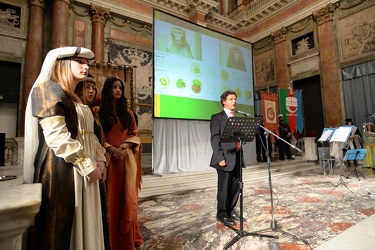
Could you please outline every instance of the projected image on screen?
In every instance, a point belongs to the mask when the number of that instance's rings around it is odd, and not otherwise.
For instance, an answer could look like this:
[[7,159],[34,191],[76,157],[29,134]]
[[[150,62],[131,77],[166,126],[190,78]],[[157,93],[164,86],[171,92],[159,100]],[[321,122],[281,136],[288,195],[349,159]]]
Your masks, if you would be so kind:
[[209,120],[212,114],[219,112],[222,108],[220,101],[220,95],[226,90],[234,90],[237,95],[237,109],[253,115],[254,112],[252,60],[251,44],[222,34],[185,21],[162,12],[154,10],[154,118],[194,119],[199,120]]

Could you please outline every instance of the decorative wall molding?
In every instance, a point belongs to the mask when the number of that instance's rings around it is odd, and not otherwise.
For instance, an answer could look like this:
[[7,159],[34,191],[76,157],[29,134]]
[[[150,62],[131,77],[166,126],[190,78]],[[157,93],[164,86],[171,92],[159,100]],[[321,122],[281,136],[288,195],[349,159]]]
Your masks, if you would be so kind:
[[220,3],[218,1],[210,0],[196,0],[192,1],[170,0],[143,0],[140,2],[144,2],[155,8],[178,16],[187,19],[191,16],[198,11],[205,15],[212,11],[217,11],[219,7]]
[[[84,17],[91,15],[92,15],[93,22],[98,21],[104,24],[105,25],[107,20],[111,21],[111,23],[118,27],[123,27],[128,26],[133,30],[137,32],[140,32],[145,31],[150,35],[152,35],[152,30],[151,26],[145,25],[138,25],[134,23],[129,20],[118,21],[111,13],[111,11],[114,15],[117,11],[113,12],[111,8],[102,7],[104,3],[100,2],[100,6],[93,3],[92,2],[89,8],[85,11],[81,13],[79,12],[78,11],[74,4],[72,3],[70,7],[75,14],[79,16]],[[95,19],[99,18],[99,20]]]
[[271,35],[273,38],[275,42],[276,43],[281,42],[286,40],[287,34],[287,29],[284,27],[282,27],[282,28],[272,33]]
[[110,19],[111,23],[118,27],[123,27],[128,26],[133,30],[137,32],[140,32],[145,31],[150,35],[152,35],[152,28],[146,25],[140,26],[140,27],[132,23],[131,21],[127,20],[126,20],[121,23],[118,21],[112,16],[110,16]]
[[333,20],[333,16],[335,8],[333,4],[331,3],[326,6],[322,8],[317,11],[314,12],[313,15],[316,20],[318,25],[322,24],[328,21],[332,21]]
[[318,54],[315,54],[304,58],[300,60],[297,60],[290,64],[291,79],[292,78],[296,77],[299,75],[304,74],[310,72],[319,72],[320,68],[320,59]]
[[358,0],[358,1],[351,4],[346,4],[340,3],[337,5],[340,10],[346,10],[351,9],[358,6],[363,3],[367,1],[365,0]]
[[4,55],[4,54],[13,56],[17,58],[22,59],[23,51],[23,44],[26,39],[17,37],[4,36],[0,35],[0,42],[1,46],[0,49],[0,53]]
[[264,40],[259,41],[253,45],[253,49],[256,50],[261,50],[266,47],[270,45],[271,45],[272,41],[273,43],[273,39],[270,35],[267,39],[262,39]]
[[43,0],[28,0],[28,4],[31,5],[35,5],[43,8],[44,10],[45,6],[45,1]]
[[336,18],[337,35],[340,63],[359,62],[364,59],[373,57],[375,54],[375,48],[373,44],[375,43],[375,33],[372,25],[375,21],[374,10],[375,12],[375,4],[371,5],[365,7],[367,8],[358,8],[359,11],[351,13],[350,15],[345,15],[340,18]]
[[307,19],[289,27],[288,28],[289,31],[293,33],[298,33],[302,31],[308,27],[309,27],[309,26],[313,21],[312,16],[308,17]]
[[108,8],[110,9],[112,13],[116,13],[117,15],[125,17],[147,23],[152,24],[153,16],[148,13],[144,13],[134,9],[128,8],[125,7],[125,6],[107,1],[99,0],[72,0],[72,3],[79,3],[84,4],[88,6],[92,4],[100,5],[104,8]]
[[97,22],[102,23],[105,27],[106,22],[110,17],[110,10],[109,8],[105,8],[95,4],[91,4],[89,12],[92,20],[93,22]]
[[[175,0],[138,0],[154,8],[188,20],[193,13],[198,11],[205,15],[206,23],[198,21],[197,24],[216,30],[234,37],[241,32],[245,31],[265,21],[272,16],[284,10],[288,7],[297,2],[297,0],[266,0],[252,1],[245,6],[240,6],[240,11],[236,11],[234,15],[220,14],[219,11],[221,1],[207,0],[191,0],[187,1]],[[256,34],[252,34],[251,37],[244,37],[243,40],[253,43],[262,39],[282,28],[293,24],[298,20],[311,16],[313,12],[326,6],[330,3],[335,3],[340,0],[319,0],[294,14],[280,22],[274,24]],[[76,0],[74,1],[88,5],[92,4],[96,4],[106,8],[110,8],[111,12],[121,16],[147,23],[152,25],[152,15],[145,13],[116,4],[105,1],[97,0]]]

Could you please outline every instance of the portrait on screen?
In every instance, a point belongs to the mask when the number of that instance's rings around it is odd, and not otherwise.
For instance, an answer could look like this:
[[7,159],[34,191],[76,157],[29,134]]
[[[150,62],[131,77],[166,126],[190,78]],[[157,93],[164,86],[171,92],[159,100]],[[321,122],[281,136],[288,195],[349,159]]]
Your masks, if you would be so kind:
[[179,27],[175,26],[173,26],[171,30],[170,36],[171,40],[170,44],[168,48],[168,53],[186,57],[190,58],[194,58],[189,44],[186,37],[186,31],[183,29]]
[[229,48],[228,59],[227,67],[236,69],[244,71],[246,71],[246,66],[242,51],[241,50],[238,46],[233,46]]

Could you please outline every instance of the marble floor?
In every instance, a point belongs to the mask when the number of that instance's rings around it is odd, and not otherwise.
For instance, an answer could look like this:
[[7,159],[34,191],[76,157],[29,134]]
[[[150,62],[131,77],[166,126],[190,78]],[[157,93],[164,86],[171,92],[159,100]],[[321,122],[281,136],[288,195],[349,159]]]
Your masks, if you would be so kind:
[[[331,175],[324,177],[318,169],[292,175],[275,178],[271,181],[273,191],[271,197],[269,179],[254,180],[244,186],[243,195],[243,214],[247,221],[242,224],[242,231],[240,222],[233,230],[216,221],[216,188],[200,188],[162,195],[143,198],[139,200],[139,223],[145,242],[145,249],[166,249],[170,250],[189,249],[244,249],[249,250],[284,249],[291,250],[318,249],[322,250],[335,249],[375,249],[375,240],[371,235],[374,231],[375,219],[375,190],[375,177],[373,169],[360,168],[360,172],[367,178],[357,178],[354,173],[346,179],[353,169],[349,167],[342,171],[343,178],[337,170]],[[362,245],[357,244],[362,241]]]

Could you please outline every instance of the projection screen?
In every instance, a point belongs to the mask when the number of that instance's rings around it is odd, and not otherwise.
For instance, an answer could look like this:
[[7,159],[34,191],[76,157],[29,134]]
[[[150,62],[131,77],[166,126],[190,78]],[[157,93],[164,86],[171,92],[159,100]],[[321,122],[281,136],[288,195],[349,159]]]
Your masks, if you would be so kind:
[[253,115],[254,111],[252,56],[251,44],[247,42],[224,35],[157,10],[154,10],[154,93],[153,118],[187,119],[194,120],[209,120],[212,114],[222,111],[220,100],[221,93],[228,89],[236,91],[237,96],[237,109]]

